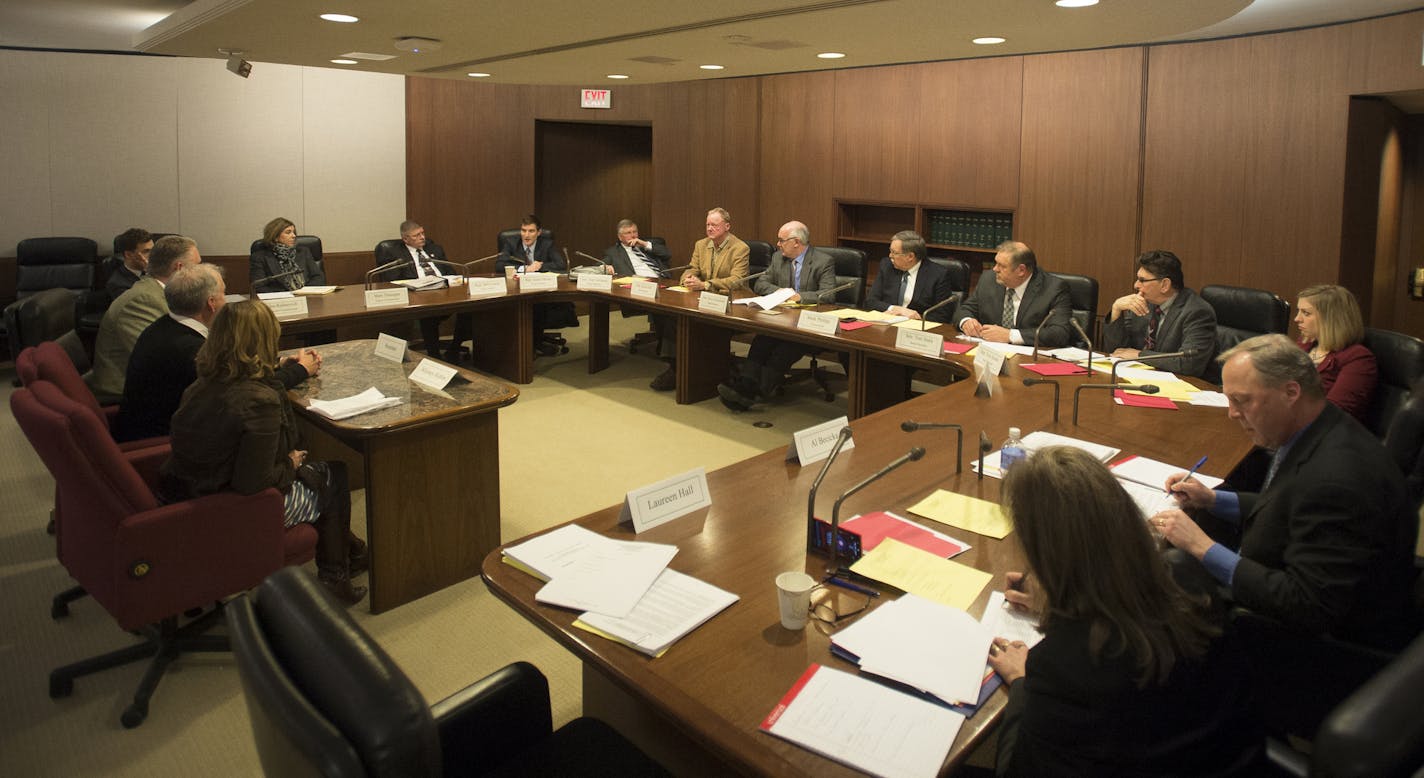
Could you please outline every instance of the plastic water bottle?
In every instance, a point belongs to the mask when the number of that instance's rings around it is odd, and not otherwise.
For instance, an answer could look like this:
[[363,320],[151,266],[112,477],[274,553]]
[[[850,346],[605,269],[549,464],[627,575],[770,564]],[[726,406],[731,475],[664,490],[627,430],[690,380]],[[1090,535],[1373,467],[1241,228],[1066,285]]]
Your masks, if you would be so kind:
[[1017,427],[1010,427],[1008,437],[1000,451],[1000,471],[1006,475],[1012,467],[1025,458],[1026,454],[1021,437],[1021,430]]

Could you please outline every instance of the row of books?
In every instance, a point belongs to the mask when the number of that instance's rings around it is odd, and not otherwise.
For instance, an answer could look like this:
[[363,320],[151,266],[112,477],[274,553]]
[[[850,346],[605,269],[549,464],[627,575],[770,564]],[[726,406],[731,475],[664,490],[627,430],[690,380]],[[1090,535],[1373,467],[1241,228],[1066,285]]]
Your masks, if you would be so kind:
[[933,244],[963,246],[977,248],[992,249],[1001,243],[1012,239],[1012,215],[1007,213],[989,213],[946,211],[926,211],[925,216],[928,242]]

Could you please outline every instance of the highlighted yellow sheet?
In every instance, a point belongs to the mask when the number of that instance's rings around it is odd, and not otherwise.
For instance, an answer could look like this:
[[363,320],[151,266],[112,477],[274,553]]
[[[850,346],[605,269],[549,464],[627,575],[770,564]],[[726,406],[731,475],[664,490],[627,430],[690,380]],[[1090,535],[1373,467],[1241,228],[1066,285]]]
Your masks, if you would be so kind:
[[910,546],[888,537],[872,551],[866,554],[850,568],[853,572],[885,583],[912,594],[967,611],[992,578],[990,574]]
[[613,279],[612,284],[622,286],[626,285],[630,286],[634,281],[641,280],[635,276],[630,276],[628,277],[621,277]]
[[922,322],[921,320],[910,319],[896,323],[891,326],[918,330],[921,329],[921,325],[924,324],[924,330],[929,331],[934,330],[943,324],[942,322]]
[[852,318],[859,319],[870,314],[872,312],[850,308],[842,308],[826,312],[841,320]]
[[905,318],[900,316],[881,311],[858,311],[856,318],[862,321],[877,322],[894,322]]
[[684,286],[679,285],[677,286],[670,286],[666,288],[668,291],[681,292],[689,292],[690,290]]
[[[1196,387],[1184,381],[1168,381],[1155,381],[1149,382],[1159,387],[1159,392],[1154,395],[1143,395],[1147,396],[1164,397],[1175,401],[1190,402],[1191,398],[1200,390]],[[1123,391],[1134,394],[1144,394],[1125,387]],[[1145,381],[1141,383],[1149,383]]]
[[915,505],[908,508],[909,512],[937,522],[997,539],[1003,539],[1012,529],[1011,523],[998,504],[945,490],[937,490]]

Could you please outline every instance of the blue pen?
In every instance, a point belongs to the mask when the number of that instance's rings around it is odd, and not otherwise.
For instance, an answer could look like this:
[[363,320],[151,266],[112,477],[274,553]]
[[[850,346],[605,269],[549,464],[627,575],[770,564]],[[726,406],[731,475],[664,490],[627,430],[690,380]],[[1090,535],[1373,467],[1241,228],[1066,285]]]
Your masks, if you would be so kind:
[[1186,476],[1177,483],[1181,483],[1191,479],[1203,464],[1207,461],[1208,457],[1203,455],[1188,472]]
[[860,586],[841,579],[834,575],[830,575],[822,582],[836,586],[874,598],[881,596],[880,592],[875,590]]

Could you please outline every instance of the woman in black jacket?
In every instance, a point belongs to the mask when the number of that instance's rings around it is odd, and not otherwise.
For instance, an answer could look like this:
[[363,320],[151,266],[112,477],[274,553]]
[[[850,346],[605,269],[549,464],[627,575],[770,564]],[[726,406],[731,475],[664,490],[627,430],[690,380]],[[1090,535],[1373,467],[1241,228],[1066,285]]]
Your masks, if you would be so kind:
[[308,285],[323,285],[327,282],[323,270],[307,248],[296,244],[296,230],[293,221],[278,216],[264,227],[262,239],[250,254],[250,281],[253,293],[290,291]]

